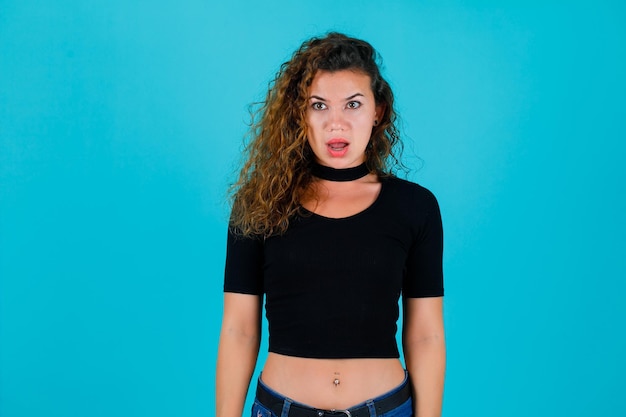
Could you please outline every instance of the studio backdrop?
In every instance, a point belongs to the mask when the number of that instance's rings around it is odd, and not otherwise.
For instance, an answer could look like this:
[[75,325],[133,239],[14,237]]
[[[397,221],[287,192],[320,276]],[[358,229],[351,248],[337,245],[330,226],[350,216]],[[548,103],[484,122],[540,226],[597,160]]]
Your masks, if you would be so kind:
[[[626,7],[619,1],[387,1],[270,1],[0,0],[0,416],[5,417],[213,416],[215,366],[221,314],[229,184],[235,179],[252,102],[260,101],[280,64],[307,38],[333,30],[366,39],[378,49],[397,100],[408,178],[432,190],[440,201],[445,230],[445,314],[448,354],[444,417],[626,416],[622,393],[626,346],[623,294],[626,289],[626,192],[623,156],[626,151]],[[264,339],[258,364],[266,357],[267,345]]]

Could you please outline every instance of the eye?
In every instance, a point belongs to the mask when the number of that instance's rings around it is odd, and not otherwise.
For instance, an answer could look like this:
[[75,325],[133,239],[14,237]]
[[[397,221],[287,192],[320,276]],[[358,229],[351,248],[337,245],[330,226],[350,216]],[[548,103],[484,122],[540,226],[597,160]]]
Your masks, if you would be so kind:
[[350,109],[356,109],[360,107],[361,106],[361,102],[357,101],[351,101],[347,103],[346,107]]
[[311,104],[311,108],[314,110],[323,110],[327,108],[326,104],[322,102],[315,102]]

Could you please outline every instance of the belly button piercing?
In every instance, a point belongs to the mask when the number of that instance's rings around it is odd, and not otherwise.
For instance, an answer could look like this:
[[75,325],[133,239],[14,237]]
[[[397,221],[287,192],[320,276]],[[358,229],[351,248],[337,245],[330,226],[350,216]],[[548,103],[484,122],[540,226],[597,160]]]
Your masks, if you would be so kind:
[[335,378],[333,382],[333,383],[335,386],[335,387],[339,386],[340,382],[341,381],[337,378]]

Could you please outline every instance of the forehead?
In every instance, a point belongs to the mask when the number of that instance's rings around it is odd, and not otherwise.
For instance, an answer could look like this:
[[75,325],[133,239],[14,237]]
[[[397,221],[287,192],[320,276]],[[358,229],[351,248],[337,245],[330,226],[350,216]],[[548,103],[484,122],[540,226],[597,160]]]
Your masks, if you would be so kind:
[[353,70],[327,71],[319,70],[315,75],[309,89],[310,95],[318,95],[325,98],[335,96],[346,97],[356,93],[360,93],[365,95],[372,94],[371,85],[371,80],[370,76],[362,72]]

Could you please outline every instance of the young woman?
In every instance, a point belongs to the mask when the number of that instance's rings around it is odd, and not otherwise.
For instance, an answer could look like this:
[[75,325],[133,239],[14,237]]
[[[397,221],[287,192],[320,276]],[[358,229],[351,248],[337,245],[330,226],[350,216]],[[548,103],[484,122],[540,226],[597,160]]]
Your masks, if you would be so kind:
[[[269,353],[258,382],[252,417],[401,416],[435,417],[441,414],[445,361],[445,347],[442,314],[442,225],[437,201],[429,191],[418,185],[395,177],[392,173],[399,163],[396,157],[400,142],[395,123],[392,91],[379,72],[376,51],[366,42],[333,32],[324,37],[307,40],[281,67],[256,118],[245,164],[235,187],[228,238],[224,290],[224,310],[217,365],[217,417],[240,417],[259,351],[263,296],[269,327]],[[398,301],[401,294],[403,303],[402,341],[406,371],[401,363],[395,337],[399,312]]]

